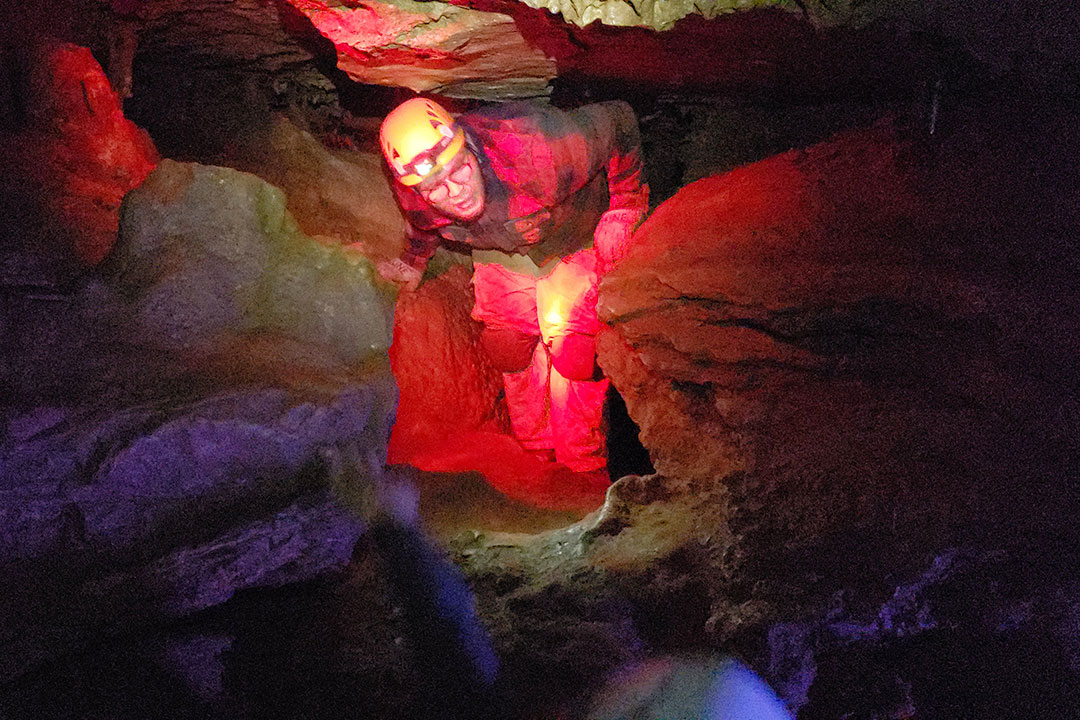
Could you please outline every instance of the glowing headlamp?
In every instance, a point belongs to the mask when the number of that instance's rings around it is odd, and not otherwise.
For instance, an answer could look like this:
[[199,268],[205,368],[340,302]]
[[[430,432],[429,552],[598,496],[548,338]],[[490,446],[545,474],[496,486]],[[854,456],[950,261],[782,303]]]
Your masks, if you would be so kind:
[[427,176],[434,168],[435,164],[432,160],[425,158],[424,160],[414,163],[413,166],[415,173],[423,177]]
[[409,163],[403,163],[396,158],[392,162],[398,181],[405,185],[410,186],[418,184],[451,161],[464,146],[464,132],[456,126],[440,125],[438,131],[441,137],[437,144],[429,150],[418,153]]

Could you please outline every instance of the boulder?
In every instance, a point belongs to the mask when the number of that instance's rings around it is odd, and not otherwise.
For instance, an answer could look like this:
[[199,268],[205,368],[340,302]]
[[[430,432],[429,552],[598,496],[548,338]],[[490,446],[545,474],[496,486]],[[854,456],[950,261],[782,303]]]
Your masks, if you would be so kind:
[[[622,394],[659,473],[710,487],[719,483],[731,492],[735,509],[755,538],[758,561],[780,554],[824,553],[814,559],[841,571],[849,542],[899,554],[951,542],[988,542],[987,519],[1025,533],[1045,531],[1064,519],[1062,477],[1077,446],[1061,422],[1076,404],[1076,364],[1062,355],[1078,335],[1076,315],[1062,311],[1058,299],[1072,296],[1076,284],[1065,269],[1076,264],[1058,238],[1069,212],[1037,219],[1021,243],[1003,226],[983,222],[991,208],[971,206],[970,188],[986,181],[989,167],[926,163],[887,126],[845,133],[805,151],[793,151],[694,183],[661,206],[638,231],[628,258],[601,285],[600,314],[610,328],[599,340],[599,362]],[[1019,200],[995,212],[1032,213]],[[1055,320],[1045,330],[1029,323],[1034,314]],[[1048,188],[1026,187],[1017,194],[1036,198]]]
[[345,148],[328,148],[310,132],[299,127],[283,115],[276,115],[261,132],[254,133],[242,144],[235,147],[228,163],[231,167],[255,174],[284,192],[287,208],[305,235],[325,244],[352,246],[374,262],[399,257],[404,247],[405,223],[392,194],[381,153]]
[[[143,630],[222,604],[240,590],[286,585],[343,569],[364,524],[327,490],[330,470],[353,447],[385,430],[376,389],[356,386],[327,403],[296,403],[281,389],[253,390],[185,403],[164,397],[154,406],[110,412],[101,408],[57,409],[46,419],[41,412],[14,417],[0,452],[0,572],[5,580],[2,600],[8,620],[0,633],[3,658],[0,675],[7,682],[47,661],[124,632]],[[350,482],[363,484],[382,464],[345,463]]]
[[132,318],[148,345],[217,356],[229,338],[270,334],[321,348],[333,359],[350,367],[385,358],[390,342],[394,289],[381,281],[368,260],[358,251],[316,243],[302,233],[286,207],[285,194],[257,177],[226,168],[164,161],[146,183],[126,199],[119,242],[104,270],[110,284],[126,299]]
[[71,295],[17,298],[22,312],[9,316],[11,385],[0,409],[0,571],[5,617],[0,674],[7,681],[45,662],[127,631],[151,632],[162,624],[223,604],[240,591],[292,584],[340,571],[349,561],[368,509],[371,481],[382,475],[397,393],[388,360],[394,291],[378,282],[368,261],[357,251],[321,244],[304,235],[286,211],[283,193],[252,175],[228,169],[163,161],[144,185],[126,197],[119,243],[101,269],[105,284],[91,280]]
[[480,344],[481,325],[472,319],[470,313],[472,305],[471,269],[443,250],[431,265],[445,268],[412,293],[403,293],[399,298],[395,317],[394,340],[389,354],[400,392],[397,417],[390,447],[390,462],[411,464],[424,469],[443,470],[432,456],[443,455],[444,461],[462,449],[463,438],[477,432],[509,432],[505,403],[502,397],[502,375],[491,364]]
[[[6,169],[1,180],[2,212],[10,228],[1,252],[0,281],[6,284],[57,283],[102,260],[115,242],[120,204],[124,194],[141,183],[158,161],[158,154],[148,135],[124,117],[118,97],[109,84],[102,69],[88,49],[50,39],[36,45],[24,56],[26,81],[14,85],[8,98],[11,130],[1,130],[0,156]],[[10,61],[17,64],[17,54]]]

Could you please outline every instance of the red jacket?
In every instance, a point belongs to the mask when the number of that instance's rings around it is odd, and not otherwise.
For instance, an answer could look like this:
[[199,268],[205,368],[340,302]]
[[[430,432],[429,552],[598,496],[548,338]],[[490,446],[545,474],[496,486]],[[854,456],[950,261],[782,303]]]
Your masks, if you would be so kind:
[[443,216],[423,200],[414,188],[392,183],[407,223],[409,239],[405,260],[415,267],[422,267],[441,241],[473,248],[527,254],[539,265],[555,257],[561,257],[587,246],[601,214],[610,209],[628,209],[643,218],[648,208],[648,186],[643,183],[638,125],[631,107],[623,101],[592,104],[569,112],[548,106],[520,103],[497,106],[459,116],[456,121],[464,128],[467,146],[478,159],[485,182],[485,209],[480,218],[464,224]]

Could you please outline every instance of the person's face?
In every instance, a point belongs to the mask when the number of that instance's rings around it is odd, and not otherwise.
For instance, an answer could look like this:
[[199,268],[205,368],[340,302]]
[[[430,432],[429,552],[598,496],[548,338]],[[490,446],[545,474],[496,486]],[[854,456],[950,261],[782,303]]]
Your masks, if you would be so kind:
[[470,221],[476,219],[483,212],[485,204],[484,185],[478,162],[473,154],[463,148],[456,156],[435,174],[423,180],[416,187],[422,198],[429,204],[445,216],[461,221]]

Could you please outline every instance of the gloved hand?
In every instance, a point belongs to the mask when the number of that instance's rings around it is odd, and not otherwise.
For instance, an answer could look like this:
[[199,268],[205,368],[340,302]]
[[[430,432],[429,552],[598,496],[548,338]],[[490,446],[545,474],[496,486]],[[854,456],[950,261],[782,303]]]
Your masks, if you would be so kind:
[[598,260],[597,271],[602,276],[611,270],[624,256],[629,246],[631,235],[642,218],[641,212],[634,209],[623,208],[609,210],[602,215],[594,232],[594,247]]
[[376,264],[376,269],[380,276],[386,280],[395,284],[399,289],[411,292],[417,289],[421,281],[423,270],[414,267],[400,258],[380,261]]

